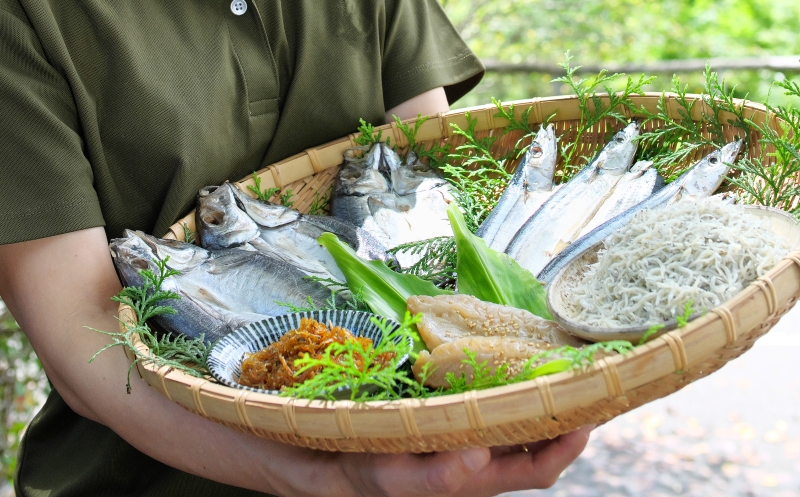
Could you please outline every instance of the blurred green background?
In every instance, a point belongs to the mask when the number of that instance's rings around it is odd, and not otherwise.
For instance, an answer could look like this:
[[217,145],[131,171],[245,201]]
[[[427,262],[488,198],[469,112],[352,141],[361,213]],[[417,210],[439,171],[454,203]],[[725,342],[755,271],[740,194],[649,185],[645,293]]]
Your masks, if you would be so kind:
[[[652,64],[673,60],[762,58],[800,55],[800,3],[795,0],[654,1],[634,0],[543,0],[440,0],[453,23],[473,50],[487,63],[556,65],[564,62],[567,50],[574,58],[572,64],[610,68],[628,63]],[[48,384],[28,343],[0,301],[0,415],[3,421],[0,436],[0,472],[6,480],[0,483],[0,497],[13,494],[9,481],[13,475],[20,433],[47,396]],[[564,73],[553,70],[549,72],[503,72],[489,71],[475,90],[454,104],[454,108],[490,103],[493,97],[505,101],[570,93],[566,86],[550,82]],[[795,69],[720,69],[718,74],[730,86],[736,86],[737,97],[783,105],[788,103],[781,91],[771,92],[772,82],[787,78],[797,80],[799,56],[792,57]],[[702,70],[678,73],[681,84],[687,84],[690,92],[701,92],[703,87]],[[649,91],[669,91],[672,87],[672,72],[645,72],[658,76]]]
[[[701,59],[701,64],[712,58],[736,59],[795,55],[793,72],[764,69],[740,70],[719,70],[719,76],[730,86],[736,86],[737,97],[763,102],[770,96],[772,82],[786,78],[795,80],[800,64],[800,3],[795,0],[650,1],[638,0],[504,0],[441,0],[450,19],[470,46],[482,60],[516,64],[541,63],[552,65],[564,62],[567,50],[574,58],[572,65],[599,66],[605,68],[628,63],[644,64],[675,60]],[[505,101],[570,93],[564,85],[553,85],[550,81],[564,73],[506,73],[488,72],[475,90],[454,104],[454,108],[490,103],[492,97]],[[699,93],[703,87],[702,70],[678,73],[681,83],[689,85],[689,91]],[[673,72],[659,73],[647,72],[658,77],[647,91],[670,91]],[[771,94],[770,103],[786,104],[781,90]],[[629,73],[637,78],[640,73]]]

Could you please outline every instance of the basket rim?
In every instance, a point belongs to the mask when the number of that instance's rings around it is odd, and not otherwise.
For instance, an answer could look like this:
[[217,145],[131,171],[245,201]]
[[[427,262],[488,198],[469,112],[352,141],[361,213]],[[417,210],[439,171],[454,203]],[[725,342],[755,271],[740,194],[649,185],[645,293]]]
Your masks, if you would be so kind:
[[[518,422],[533,420],[545,422],[563,414],[610,399],[623,399],[672,375],[691,373],[685,384],[719,368],[723,363],[747,350],[769,327],[763,323],[774,322],[793,306],[800,292],[800,245],[771,270],[734,297],[684,327],[662,334],[627,354],[607,357],[582,370],[569,371],[490,389],[434,397],[362,402],[306,400],[235,389],[171,369],[137,362],[136,371],[152,387],[183,406],[206,417],[275,440],[329,450],[390,451],[431,450],[424,439],[452,433],[478,433],[479,442],[449,441],[434,447],[489,445],[481,437],[495,427],[512,427]],[[263,188],[281,187],[340,165],[342,151],[355,145],[356,134],[350,134],[270,165],[256,172]],[[418,130],[417,142],[449,137],[450,123],[465,127],[467,112],[477,123],[476,130],[498,129],[508,122],[495,116],[496,104],[487,104],[431,115]],[[517,118],[530,107],[529,121],[536,124],[555,113],[553,120],[566,121],[576,117],[576,95],[508,101],[501,104],[508,110],[512,104]],[[764,105],[743,100],[733,101],[749,110],[749,119],[779,130],[779,121]],[[646,93],[631,100],[653,112],[663,97],[667,109],[677,114],[676,93]],[[171,226],[165,238],[182,239],[185,225],[194,231],[194,210]],[[401,147],[408,143],[395,122],[374,128]],[[363,421],[377,413],[389,413],[394,426],[378,431]],[[708,110],[702,94],[686,94],[685,98],[698,100],[692,112],[698,119]],[[131,308],[121,304],[119,308],[120,327],[136,318]],[[411,445],[377,447],[372,442],[377,439],[403,440]],[[584,385],[592,386],[591,393],[576,400],[569,395]],[[255,181],[250,176],[233,184],[246,192]],[[520,404],[510,411],[495,408],[510,399]],[[135,345],[143,354],[149,351],[140,340]],[[313,416],[323,416],[324,423],[308,421]],[[626,117],[634,117],[627,108],[620,109]],[[344,447],[348,440],[364,444]],[[555,430],[545,435],[551,438],[562,432]],[[402,122],[415,123],[416,117]]]

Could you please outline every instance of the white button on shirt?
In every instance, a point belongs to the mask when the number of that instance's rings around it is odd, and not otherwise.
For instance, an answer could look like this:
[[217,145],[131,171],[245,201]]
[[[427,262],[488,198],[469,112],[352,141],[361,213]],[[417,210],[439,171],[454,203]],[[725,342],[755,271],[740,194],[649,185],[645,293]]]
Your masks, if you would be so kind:
[[248,7],[246,1],[242,0],[233,0],[230,6],[232,12],[236,15],[242,15],[246,12]]

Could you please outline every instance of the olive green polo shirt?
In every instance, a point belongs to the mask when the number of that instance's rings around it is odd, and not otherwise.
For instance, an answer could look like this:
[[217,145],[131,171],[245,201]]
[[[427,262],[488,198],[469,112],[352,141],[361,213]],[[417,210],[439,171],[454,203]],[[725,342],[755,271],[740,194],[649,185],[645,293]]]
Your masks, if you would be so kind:
[[[451,103],[474,86],[484,69],[451,26],[436,0],[207,0],[182,2],[155,0],[0,0],[0,243],[18,242],[103,225],[109,238],[117,237],[125,227],[159,235],[192,207],[198,188],[228,180],[237,180],[273,162],[355,131],[359,118],[381,124],[385,110],[429,89],[444,85]],[[16,488],[19,496],[107,495],[156,496],[252,495],[182,473],[144,456],[105,427],[74,414],[55,391],[28,430],[19,458]]]
[[11,243],[104,224],[110,237],[117,237],[125,227],[159,235],[191,208],[197,189],[229,179],[235,181],[271,163],[356,130],[359,118],[382,124],[384,111],[428,89],[446,85],[451,102],[475,84],[483,69],[452,27],[435,0],[339,1],[301,0],[285,1],[247,0],[245,13],[235,14],[231,3],[223,0],[168,2],[157,0],[0,0],[0,107],[3,113],[0,135],[0,182],[4,189],[0,201],[0,243]]

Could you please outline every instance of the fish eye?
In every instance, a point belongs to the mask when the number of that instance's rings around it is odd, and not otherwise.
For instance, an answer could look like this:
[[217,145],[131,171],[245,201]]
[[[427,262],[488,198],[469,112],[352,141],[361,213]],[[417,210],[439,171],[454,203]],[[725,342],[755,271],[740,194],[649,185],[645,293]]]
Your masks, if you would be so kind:
[[430,168],[426,165],[422,163],[417,163],[412,166],[412,171],[417,172],[426,172],[430,170]]
[[623,143],[625,140],[624,136],[621,135],[617,135],[614,139],[615,142],[619,143]]
[[362,176],[361,172],[355,169],[352,169],[348,171],[344,171],[341,175],[341,179],[343,180],[350,181],[354,181],[358,179]]
[[713,164],[717,164],[719,161],[720,160],[716,157],[711,157],[709,160],[710,163]]
[[141,258],[136,258],[131,261],[131,266],[132,266],[137,269],[144,270],[149,268],[147,261]]
[[213,212],[204,214],[202,217],[202,221],[207,225],[212,226],[216,226],[221,225],[224,219],[224,214],[220,211],[215,211]]
[[530,150],[531,150],[531,155],[533,158],[537,158],[541,156],[543,154],[543,150],[540,146],[536,145],[538,146],[532,146]]

